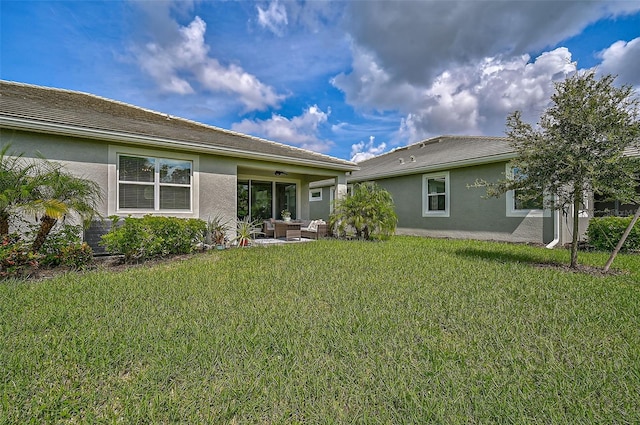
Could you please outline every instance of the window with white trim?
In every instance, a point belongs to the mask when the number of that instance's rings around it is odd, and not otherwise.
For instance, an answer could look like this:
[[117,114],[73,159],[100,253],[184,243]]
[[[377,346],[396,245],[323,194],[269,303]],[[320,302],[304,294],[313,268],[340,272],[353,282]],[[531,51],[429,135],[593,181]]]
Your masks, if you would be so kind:
[[[542,192],[533,197],[529,196],[525,190],[516,189],[514,190],[507,191],[506,195],[507,209],[507,216],[541,216],[545,215],[544,210],[544,198]],[[525,177],[518,168],[507,165],[506,173],[509,179],[519,179]]]
[[163,158],[125,154],[119,154],[117,163],[118,169],[118,210],[170,211],[190,211],[192,207],[192,190],[193,162],[188,160]]
[[449,176],[449,172],[438,173],[428,174],[423,176],[423,216],[438,216],[449,217],[450,191]]
[[322,189],[311,189],[309,192],[309,201],[313,202],[314,201],[322,201]]

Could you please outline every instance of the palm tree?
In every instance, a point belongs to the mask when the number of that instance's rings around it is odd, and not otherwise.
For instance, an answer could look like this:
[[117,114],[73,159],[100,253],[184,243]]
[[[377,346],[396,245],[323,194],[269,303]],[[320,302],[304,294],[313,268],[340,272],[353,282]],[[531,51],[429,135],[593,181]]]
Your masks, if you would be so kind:
[[9,153],[10,145],[4,145],[0,151],[0,237],[9,234],[9,226],[12,212],[21,206],[28,204],[31,200],[31,196],[37,180],[31,175],[35,168],[35,164],[22,158],[22,153]]
[[64,220],[69,212],[76,212],[86,226],[98,213],[98,204],[102,199],[102,192],[98,184],[93,181],[77,177],[63,170],[61,165],[45,162],[46,169],[40,173],[41,178],[38,186],[33,194],[35,200],[28,206],[39,216],[40,226],[31,248],[32,253],[38,252],[46,240],[52,229],[60,219]]
[[374,239],[375,237],[388,238],[396,231],[397,219],[392,198],[389,192],[371,181],[355,185],[352,194],[336,202],[334,210],[330,217],[330,227],[337,230],[339,236],[344,235],[349,227],[355,231],[355,237],[367,240]]

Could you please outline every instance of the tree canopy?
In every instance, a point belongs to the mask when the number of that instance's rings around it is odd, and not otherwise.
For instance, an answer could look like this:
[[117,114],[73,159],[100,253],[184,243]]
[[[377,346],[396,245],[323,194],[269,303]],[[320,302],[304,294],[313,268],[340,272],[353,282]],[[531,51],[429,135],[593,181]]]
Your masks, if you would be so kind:
[[571,267],[577,267],[578,222],[580,210],[585,209],[584,200],[588,193],[600,195],[603,199],[618,200],[626,202],[634,201],[639,168],[638,159],[624,154],[625,150],[633,146],[638,146],[640,135],[639,100],[631,85],[614,86],[615,76],[607,75],[597,78],[594,72],[578,73],[556,84],[549,108],[543,112],[536,127],[522,121],[521,113],[517,110],[507,118],[506,132],[517,155],[512,165],[519,170],[518,178],[507,179],[488,187],[488,194],[498,196],[509,190],[521,189],[525,196],[533,197],[545,193],[545,208],[561,209],[573,215]]

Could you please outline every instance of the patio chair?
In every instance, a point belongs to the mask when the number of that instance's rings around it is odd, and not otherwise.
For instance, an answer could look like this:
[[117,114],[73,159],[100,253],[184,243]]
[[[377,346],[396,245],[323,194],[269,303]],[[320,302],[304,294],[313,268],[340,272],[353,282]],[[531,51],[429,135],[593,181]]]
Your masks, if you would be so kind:
[[263,231],[264,237],[268,237],[273,238],[275,234],[275,224],[272,218],[269,220],[265,220],[263,223]]

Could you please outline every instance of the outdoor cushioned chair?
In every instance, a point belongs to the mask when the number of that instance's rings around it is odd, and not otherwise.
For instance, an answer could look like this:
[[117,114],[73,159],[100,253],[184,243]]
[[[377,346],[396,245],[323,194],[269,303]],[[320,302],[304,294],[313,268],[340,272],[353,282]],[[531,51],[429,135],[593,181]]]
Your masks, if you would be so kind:
[[275,225],[272,218],[269,220],[265,220],[263,223],[263,231],[264,237],[269,237],[273,238],[275,233]]

